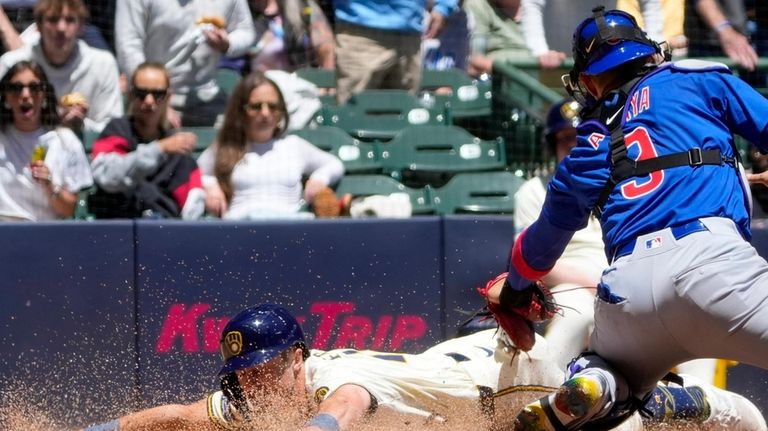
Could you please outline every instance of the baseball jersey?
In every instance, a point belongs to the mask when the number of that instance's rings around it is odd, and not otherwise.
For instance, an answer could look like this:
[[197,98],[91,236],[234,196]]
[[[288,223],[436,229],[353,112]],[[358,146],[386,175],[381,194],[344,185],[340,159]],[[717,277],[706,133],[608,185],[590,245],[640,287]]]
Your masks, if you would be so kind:
[[[725,158],[734,158],[734,132],[758,146],[761,151],[768,150],[768,101],[721,64],[692,60],[664,64],[643,78],[630,90],[625,106],[615,106],[617,116],[623,111],[622,128],[629,159],[639,160],[686,151],[698,147],[704,150],[719,149]],[[642,234],[685,223],[703,217],[725,217],[733,220],[745,238],[750,239],[749,195],[742,176],[732,163],[719,165],[679,166],[624,180],[613,189],[605,206],[601,221],[607,257],[611,258],[614,250]],[[559,166],[548,192],[540,218],[529,228],[536,240],[526,241],[524,232],[519,251],[513,258],[513,265],[524,278],[535,279],[542,269],[551,268],[572,232],[583,228],[610,174],[609,161],[610,132],[605,125],[597,121],[585,121],[578,127],[578,144]]]
[[[554,390],[563,380],[564,374],[552,360],[546,340],[538,336],[534,348],[526,353],[505,350],[498,337],[496,328],[442,342],[420,354],[387,353],[367,350],[339,349],[329,351],[313,350],[305,365],[308,394],[319,404],[342,385],[353,384],[363,387],[370,393],[374,404],[379,409],[390,409],[398,413],[412,414],[441,421],[463,421],[468,408],[478,410],[481,400],[492,403],[500,411],[515,411],[544,393]],[[211,421],[223,429],[236,429],[231,407],[220,391],[208,396],[208,410]]]

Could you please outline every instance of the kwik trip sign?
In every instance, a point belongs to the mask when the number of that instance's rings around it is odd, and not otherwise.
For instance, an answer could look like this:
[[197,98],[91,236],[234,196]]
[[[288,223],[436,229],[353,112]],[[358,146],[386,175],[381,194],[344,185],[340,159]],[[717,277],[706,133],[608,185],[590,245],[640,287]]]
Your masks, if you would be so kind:
[[[402,350],[405,343],[422,339],[427,333],[428,327],[423,317],[418,315],[382,315],[375,317],[355,313],[356,307],[355,302],[315,302],[310,305],[308,316],[296,316],[304,329],[312,348],[326,350],[341,348],[369,349],[384,351],[393,351]],[[159,354],[184,353],[219,353],[221,333],[230,316],[217,316],[210,313],[212,305],[208,303],[174,303],[168,309],[155,344],[155,352]]]

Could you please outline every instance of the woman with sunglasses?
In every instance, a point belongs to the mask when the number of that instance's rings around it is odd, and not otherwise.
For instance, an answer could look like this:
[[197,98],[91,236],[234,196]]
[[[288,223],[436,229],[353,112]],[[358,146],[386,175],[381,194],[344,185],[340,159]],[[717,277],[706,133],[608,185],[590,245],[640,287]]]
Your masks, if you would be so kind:
[[92,176],[82,144],[72,131],[60,126],[56,100],[53,89],[41,67],[34,62],[22,61],[12,66],[0,81],[0,177],[0,220],[42,221],[69,218],[73,216],[79,190],[92,186]]
[[302,206],[302,177],[308,177],[303,189],[303,199],[311,205],[319,194],[328,196],[328,186],[339,180],[345,171],[339,159],[294,135],[284,135],[289,119],[284,99],[277,85],[259,72],[254,72],[241,80],[234,89],[228,103],[223,126],[215,144],[206,149],[198,159],[206,192],[206,208],[210,214],[229,219],[249,219],[311,216],[311,214],[299,212]]
[[191,154],[198,140],[192,132],[173,132],[166,122],[169,98],[169,76],[163,64],[147,62],[138,66],[130,82],[130,101],[128,107],[128,116],[111,120],[94,143],[92,154],[92,165],[97,191],[89,196],[89,211],[98,218],[125,218],[152,217],[196,219],[204,213],[204,194],[197,164]]

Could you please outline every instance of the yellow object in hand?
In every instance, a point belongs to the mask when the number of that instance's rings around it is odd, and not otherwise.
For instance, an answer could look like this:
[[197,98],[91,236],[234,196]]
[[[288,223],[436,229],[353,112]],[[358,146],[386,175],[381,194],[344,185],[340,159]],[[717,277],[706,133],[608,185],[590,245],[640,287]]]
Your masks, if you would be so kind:
[[43,161],[45,158],[47,150],[46,149],[43,145],[37,144],[39,145],[36,145],[33,151],[31,159],[31,163],[34,163],[39,161]]

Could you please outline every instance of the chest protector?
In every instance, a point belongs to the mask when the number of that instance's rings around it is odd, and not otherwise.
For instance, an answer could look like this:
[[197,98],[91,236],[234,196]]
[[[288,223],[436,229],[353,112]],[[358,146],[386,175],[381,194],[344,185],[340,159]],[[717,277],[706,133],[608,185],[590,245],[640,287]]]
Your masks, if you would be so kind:
[[[581,117],[585,120],[596,120],[605,125],[610,134],[610,169],[611,173],[598,198],[592,210],[593,213],[599,220],[603,212],[604,206],[616,185],[630,178],[641,177],[660,170],[679,166],[722,165],[727,164],[736,168],[737,164],[735,157],[725,157],[719,149],[704,150],[699,147],[694,147],[689,150],[637,161],[630,159],[627,154],[627,149],[622,128],[622,120],[625,116],[626,102],[633,88],[649,71],[645,71],[619,88],[605,95],[594,109]],[[619,106],[621,111],[616,111]]]

